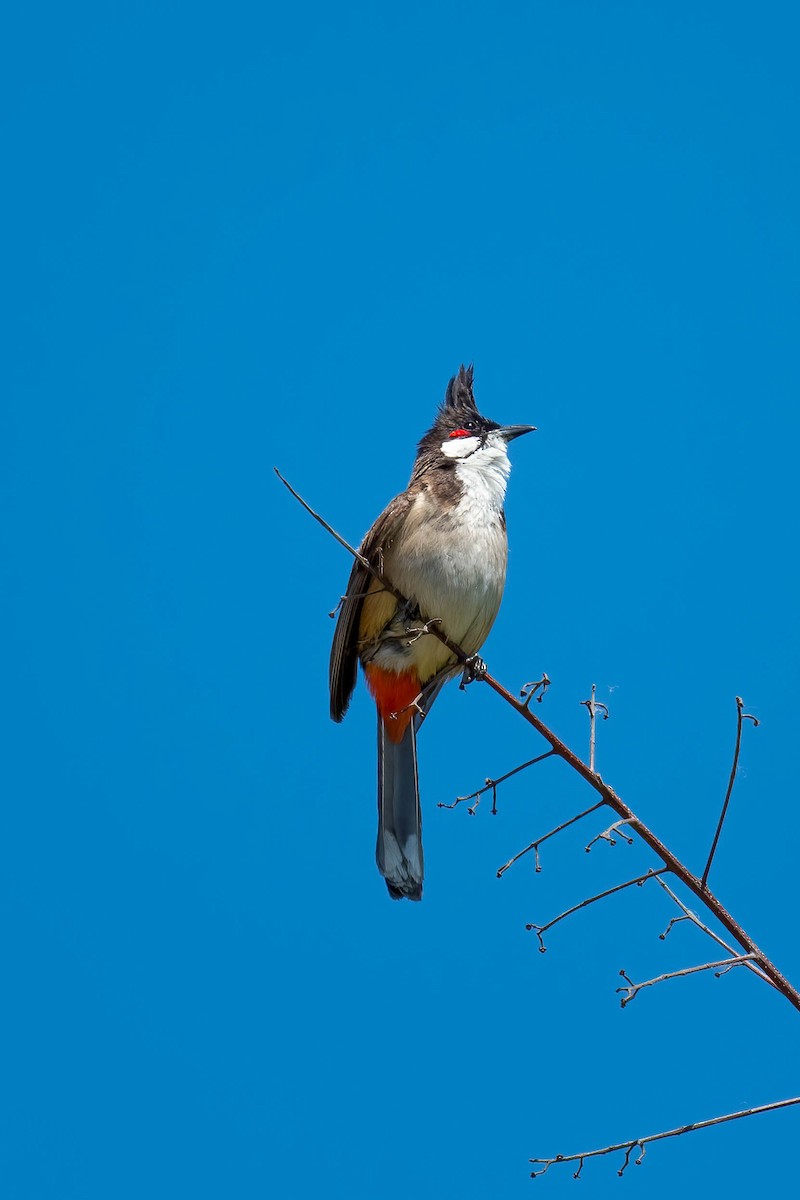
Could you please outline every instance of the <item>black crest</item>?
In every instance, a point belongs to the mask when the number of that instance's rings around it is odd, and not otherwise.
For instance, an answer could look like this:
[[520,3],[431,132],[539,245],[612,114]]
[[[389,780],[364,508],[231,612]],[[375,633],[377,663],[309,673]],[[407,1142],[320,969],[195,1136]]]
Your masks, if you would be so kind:
[[[477,408],[473,392],[473,365],[466,366],[462,364],[457,374],[449,381],[443,401],[439,408],[434,424],[421,440],[418,447],[418,465],[421,458],[427,458],[432,454],[441,459],[440,448],[443,441],[456,430],[463,429],[482,435],[499,426],[480,415]],[[450,469],[454,464],[452,460],[445,460],[441,465]]]
[[473,392],[474,369],[472,363],[467,367],[462,364],[457,375],[449,381],[444,400],[440,408],[439,419],[443,418],[449,422],[453,420],[458,421],[461,416],[475,419],[479,416]]

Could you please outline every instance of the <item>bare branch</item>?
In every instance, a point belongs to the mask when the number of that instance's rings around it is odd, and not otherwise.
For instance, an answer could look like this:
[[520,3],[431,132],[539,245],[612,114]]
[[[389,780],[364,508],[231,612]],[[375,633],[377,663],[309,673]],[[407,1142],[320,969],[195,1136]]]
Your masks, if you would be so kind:
[[737,709],[737,729],[733,761],[727,789],[717,827],[709,855],[701,880],[701,886],[705,888],[712,863],[725,819],[736,776],[741,742],[743,722],[747,720],[751,720],[756,728],[760,723],[754,715],[744,713],[744,703],[741,697],[735,697]]
[[419,705],[425,693],[421,692],[413,699],[400,709],[389,713],[389,719],[396,720],[405,713],[409,711],[424,717],[426,711]]
[[618,794],[593,771],[541,720],[533,710],[524,706],[501,684],[487,673],[483,681],[507,704],[544,737],[558,755],[600,795],[605,803],[640,837],[661,860],[672,874],[692,892],[730,934],[746,954],[753,955],[755,962],[776,988],[800,1012],[800,994],[721,903],[656,835],[625,803]]
[[584,900],[578,904],[564,911],[545,925],[530,923],[526,925],[526,930],[536,932],[540,944],[539,948],[542,953],[547,952],[543,942],[543,934],[565,918],[582,909],[602,899],[634,885],[640,886],[646,881],[667,871],[668,867],[663,867],[656,871],[651,870],[642,875],[636,877]]
[[375,596],[380,594],[386,589],[379,588],[372,591],[373,592],[352,593],[340,597],[334,609],[328,612],[328,617],[332,619],[335,618],[338,612],[344,603],[346,599],[363,599],[370,595]]
[[[288,482],[276,467],[273,467],[275,474],[293,496],[307,512],[381,584],[384,589],[395,597],[399,603],[408,607],[412,607],[407,597],[397,589],[393,585],[382,572],[383,562],[380,554],[380,569],[375,567],[368,559],[352,546],[310,506]],[[444,632],[434,627],[426,630],[448,648],[460,664],[467,666],[475,656],[470,656],[458,645],[450,640]],[[427,623],[432,625],[435,619],[429,619]],[[483,678],[483,675],[476,674],[475,678]]]
[[559,825],[529,845],[514,856],[496,872],[498,879],[517,861],[533,849],[535,853],[535,870],[538,874],[541,870],[539,855],[539,846],[547,840],[588,815],[604,805],[604,801],[600,800],[592,806]]
[[627,986],[623,986],[616,989],[617,994],[624,991],[625,995],[621,999],[621,1007],[626,1007],[636,996],[641,990],[669,979],[687,976],[692,974],[717,968],[724,968],[724,970],[714,972],[718,978],[735,966],[744,964],[752,960],[753,955],[737,956],[730,959],[712,962],[664,973],[654,978],[638,984],[633,982],[622,969],[618,974],[626,980]]
[[[599,794],[602,801],[627,823],[661,860],[665,867],[693,893],[759,967],[783,996],[800,1012],[800,994],[790,983],[701,880],[692,873],[602,779],[591,766],[585,763],[536,715],[531,706],[517,699],[485,670],[478,677],[542,736],[560,758]],[[401,603],[408,605],[408,599],[310,507],[276,470],[277,476],[303,507]],[[430,635],[437,638],[448,648],[459,663],[466,665],[471,661],[462,648],[454,643],[440,629],[432,629]],[[742,714],[742,719],[757,720],[749,714]]]
[[575,1162],[580,1164],[574,1177],[578,1178],[585,1160],[621,1151],[625,1151],[625,1159],[617,1174],[622,1175],[628,1164],[631,1154],[637,1147],[641,1147],[642,1152],[634,1161],[638,1166],[644,1157],[646,1146],[653,1142],[682,1135],[728,1122],[800,1104],[800,1097],[773,1102],[765,1105],[727,1114],[710,1119],[685,1125],[637,1139],[617,1143],[598,1149],[567,1155],[559,1155],[549,1158],[532,1158],[528,1161],[535,1165],[541,1165],[543,1169],[531,1172],[531,1178],[541,1176],[553,1165]]
[[[327,532],[355,558],[364,566],[371,570],[372,569],[366,558],[357,551],[322,518],[295,490],[282,475],[276,466],[273,469],[278,478],[301,505]],[[387,590],[394,591],[387,583]]]
[[476,799],[476,804],[467,810],[473,816],[481,796],[490,789],[493,793],[493,802],[492,813],[496,815],[496,788],[502,783],[527,768],[555,755],[555,751],[551,750],[516,767],[502,776],[495,779],[487,777],[485,786],[466,796],[457,796],[452,805],[441,802],[437,803],[438,808],[452,809],[463,803],[472,799]]
[[[674,925],[683,920],[688,920],[708,936],[731,956],[736,956],[733,947],[711,929],[691,910],[684,903],[661,877],[658,881],[660,887],[666,892],[685,915],[679,918],[673,918],[663,933],[659,935],[660,940],[664,940]],[[748,961],[746,964],[750,970],[775,989],[776,984],[752,961]]]

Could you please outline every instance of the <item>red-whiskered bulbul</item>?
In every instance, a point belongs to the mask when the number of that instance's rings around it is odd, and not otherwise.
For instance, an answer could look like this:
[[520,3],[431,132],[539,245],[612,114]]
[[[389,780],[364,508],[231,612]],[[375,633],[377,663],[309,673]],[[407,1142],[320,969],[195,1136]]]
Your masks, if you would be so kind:
[[525,425],[501,426],[479,415],[473,393],[473,368],[463,366],[449,384],[434,424],[421,440],[408,488],[388,505],[364,538],[359,551],[410,604],[402,606],[359,561],[353,565],[334,636],[330,662],[331,717],[341,722],[354,689],[359,659],[378,710],[378,813],[377,862],[392,898],[422,899],[423,859],[415,735],[443,684],[462,670],[448,648],[431,633],[418,633],[425,622],[439,621],[438,628],[472,657],[481,648],[497,616],[506,578],[507,542],[504,500],[510,468],[507,444],[535,427]]

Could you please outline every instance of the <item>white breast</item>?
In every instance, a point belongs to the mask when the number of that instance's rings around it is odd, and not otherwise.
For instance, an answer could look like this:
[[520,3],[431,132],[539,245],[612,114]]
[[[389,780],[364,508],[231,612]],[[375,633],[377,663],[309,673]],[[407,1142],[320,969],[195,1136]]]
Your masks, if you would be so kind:
[[[427,491],[419,493],[401,531],[385,557],[386,572],[401,592],[416,601],[427,619],[440,618],[443,631],[469,654],[476,653],[486,639],[500,607],[506,574],[507,550],[503,503],[510,466],[504,441],[489,437],[485,445],[460,459],[455,468],[463,493],[457,505],[444,512]],[[451,658],[445,647],[432,636],[423,636],[405,650],[409,666],[413,661],[423,682],[438,672]],[[387,664],[397,669],[397,641],[387,648]]]

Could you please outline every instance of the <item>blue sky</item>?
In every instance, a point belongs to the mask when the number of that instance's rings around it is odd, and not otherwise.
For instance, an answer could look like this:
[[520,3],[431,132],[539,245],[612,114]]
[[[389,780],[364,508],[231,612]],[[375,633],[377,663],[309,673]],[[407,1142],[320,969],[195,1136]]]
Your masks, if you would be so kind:
[[[539,426],[514,446],[507,511],[512,554],[505,600],[484,657],[512,690],[546,670],[555,682],[541,713],[578,751],[587,752],[585,700],[594,681],[613,715],[600,729],[598,768],[642,818],[699,872],[728,780],[738,692],[763,724],[746,732],[740,775],[711,881],[721,898],[796,985],[800,982],[796,921],[798,600],[797,530],[799,195],[797,15],[793,4],[632,4],[180,5],[168,3],[21,7],[7,18],[3,52],[6,345],[2,436],[5,797],[0,878],[4,962],[0,1174],[12,1200],[162,1196],[513,1197],[575,1189],[567,1171],[530,1182],[527,1157],[591,1147],[798,1093],[798,1022],[790,1005],[745,973],[671,981],[618,1008],[618,969],[639,980],[711,957],[699,933],[682,927],[657,940],[673,912],[656,889],[624,893],[554,929],[544,956],[524,928],[652,864],[643,846],[582,849],[603,818],[548,844],[541,875],[524,862],[498,882],[497,866],[592,798],[552,760],[506,786],[497,817],[436,808],[544,748],[487,688],[443,692],[420,741],[427,877],[423,904],[391,904],[374,867],[374,714],[362,690],[341,728],[328,721],[326,678],[333,609],[350,569],[347,557],[276,483],[274,464],[352,541],[407,481],[415,446],[460,361],[475,361],[477,401],[493,420]],[[621,1185],[609,1161],[586,1165],[592,1195],[787,1189],[795,1175],[796,1109],[657,1145]]]

